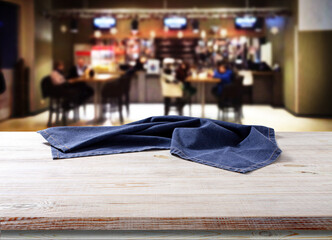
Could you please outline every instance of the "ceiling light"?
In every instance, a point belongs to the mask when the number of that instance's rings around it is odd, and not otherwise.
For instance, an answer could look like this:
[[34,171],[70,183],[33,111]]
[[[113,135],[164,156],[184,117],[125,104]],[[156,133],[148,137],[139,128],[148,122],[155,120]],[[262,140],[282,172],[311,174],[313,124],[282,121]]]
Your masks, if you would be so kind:
[[63,23],[60,27],[60,31],[63,33],[66,33],[67,31],[67,26],[64,24]]
[[279,32],[279,28],[275,26],[273,27],[271,27],[270,32],[274,35],[278,34]]
[[182,37],[183,39],[183,33],[184,32],[180,31],[177,33],[177,37],[181,39]]
[[101,31],[100,30],[96,30],[94,33],[94,37],[96,38],[100,38],[102,35]]
[[110,29],[110,33],[113,35],[117,34],[118,31],[117,28],[114,27]]
[[223,39],[224,38],[226,37],[228,33],[227,29],[223,28],[220,30],[220,35]]
[[155,31],[151,30],[153,31],[150,31],[150,36],[151,38],[155,38],[156,34]]
[[201,38],[204,39],[206,38],[206,32],[207,31],[203,30],[201,32]]

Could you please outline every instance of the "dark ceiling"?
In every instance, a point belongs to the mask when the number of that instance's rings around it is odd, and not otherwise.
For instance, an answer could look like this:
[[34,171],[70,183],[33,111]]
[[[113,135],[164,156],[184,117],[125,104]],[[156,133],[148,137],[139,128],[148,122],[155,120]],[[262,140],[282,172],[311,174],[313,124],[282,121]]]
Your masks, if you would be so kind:
[[52,4],[54,9],[67,8],[163,8],[165,5],[169,8],[191,8],[195,7],[200,8],[211,8],[232,7],[236,8],[245,7],[248,2],[250,7],[289,7],[293,0],[166,0],[168,1],[162,0],[110,0],[52,0]]

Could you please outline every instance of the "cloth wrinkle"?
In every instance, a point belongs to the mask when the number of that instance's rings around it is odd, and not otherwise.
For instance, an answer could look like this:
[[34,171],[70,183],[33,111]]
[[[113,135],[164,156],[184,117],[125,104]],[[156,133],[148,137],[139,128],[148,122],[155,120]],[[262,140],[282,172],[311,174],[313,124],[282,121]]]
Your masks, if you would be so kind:
[[55,127],[39,131],[39,132],[51,145],[53,159],[61,159],[90,156],[125,153],[152,150],[160,150],[169,149],[171,154],[183,159],[231,171],[242,173],[246,173],[263,167],[276,161],[282,151],[281,151],[276,142],[274,129],[263,126],[257,126],[243,125],[215,120],[180,116],[157,116],[140,120],[136,122],[120,126],[84,127]]

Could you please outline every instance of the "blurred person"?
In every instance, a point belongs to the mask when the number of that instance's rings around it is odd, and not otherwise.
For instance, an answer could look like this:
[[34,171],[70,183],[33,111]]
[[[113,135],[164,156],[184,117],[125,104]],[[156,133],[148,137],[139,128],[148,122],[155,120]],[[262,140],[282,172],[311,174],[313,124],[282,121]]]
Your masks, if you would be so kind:
[[176,70],[176,77],[179,81],[184,82],[185,82],[185,81],[189,74],[189,66],[184,62],[180,62],[178,65],[177,69]]
[[164,98],[165,114],[166,115],[168,115],[172,103],[172,99],[175,99],[175,105],[177,109],[179,115],[182,115],[184,103],[182,97],[183,99],[183,92],[182,88],[183,84],[179,81],[176,78],[175,74],[173,73],[171,64],[166,64],[161,75],[161,80],[162,94]]
[[223,57],[221,53],[220,52],[217,52],[213,53],[213,65],[216,66],[217,66],[217,64],[223,60]]
[[[81,77],[85,75],[86,71],[88,71],[89,70],[87,65],[86,64],[84,59],[82,58],[78,58],[77,61],[76,65],[71,67],[67,78],[69,79]],[[76,82],[78,83],[73,83],[74,87],[76,87],[81,93],[81,101],[82,103],[87,101],[89,98],[93,96],[94,92],[92,88],[87,84],[84,82]],[[90,69],[90,73],[92,73],[92,71],[94,70]]]
[[204,65],[207,59],[207,47],[206,49],[204,41],[200,41],[197,46],[196,45],[195,52],[197,57],[197,61],[200,65]]
[[71,67],[69,71],[68,78],[75,78],[83,76],[88,67],[87,66],[85,63],[85,60],[82,58],[78,58],[76,65]]
[[181,82],[183,83],[183,88],[185,92],[189,94],[189,96],[191,96],[195,94],[197,90],[195,89],[197,88],[192,87],[190,83],[186,81],[186,80],[189,75],[189,66],[187,63],[183,62],[181,62],[176,71],[176,79]]
[[75,89],[69,84],[66,81],[64,74],[64,65],[62,61],[55,61],[53,65],[53,70],[50,75],[51,81],[55,88],[53,90],[57,92],[58,95],[62,97],[63,101],[62,106],[65,109],[70,109],[71,106],[77,106],[79,103],[79,92]]
[[139,71],[144,70],[144,63],[142,58],[138,57],[135,62],[134,70],[137,71]]
[[86,91],[85,91],[82,83],[68,83],[66,80],[64,73],[65,68],[63,62],[61,61],[56,61],[54,64],[53,70],[50,75],[53,85],[58,87],[58,90],[62,92],[66,99],[65,107],[70,107],[68,106],[72,103],[78,105],[82,104],[86,99]]
[[163,70],[163,72],[161,76],[163,80],[167,83],[178,83],[178,81],[175,76],[172,70],[172,65],[170,64],[166,64]]
[[64,65],[62,61],[56,61],[53,66],[53,71],[52,71],[50,76],[52,81],[53,85],[58,86],[64,86],[65,83],[66,85],[66,80],[64,74]]
[[217,78],[221,80],[214,88],[213,86],[212,93],[216,96],[221,96],[224,85],[230,84],[232,82],[233,72],[231,69],[229,69],[226,63],[226,62],[221,61],[223,62],[219,62],[217,68],[213,73],[213,78]]

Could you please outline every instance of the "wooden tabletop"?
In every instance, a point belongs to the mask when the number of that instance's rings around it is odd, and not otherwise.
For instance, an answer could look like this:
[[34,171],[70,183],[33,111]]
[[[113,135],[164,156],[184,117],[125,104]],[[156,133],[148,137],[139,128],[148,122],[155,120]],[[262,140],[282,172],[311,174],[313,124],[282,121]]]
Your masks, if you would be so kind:
[[277,133],[277,141],[283,152],[281,156],[275,163],[248,174],[235,173],[184,160],[171,155],[168,151],[150,151],[134,153],[58,160],[52,160],[50,147],[39,134],[32,132],[0,132],[0,230],[116,230],[175,230],[179,229],[198,230],[286,230],[290,229],[313,230],[332,230],[332,132],[318,133]]
[[89,77],[81,76],[83,77],[72,78],[68,80],[70,83],[79,82],[101,82],[110,81],[118,79],[121,75],[120,71],[119,73],[109,73],[97,74],[93,77]]
[[217,78],[214,78],[209,76],[205,76],[203,77],[199,76],[193,77],[194,76],[189,76],[186,80],[187,82],[200,83],[219,83],[221,80]]

